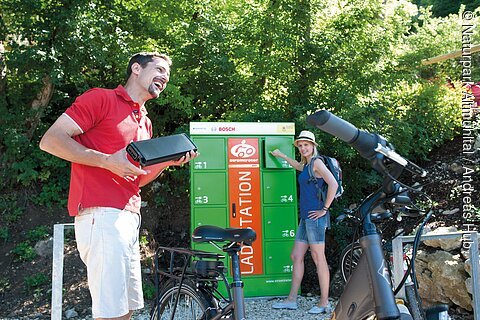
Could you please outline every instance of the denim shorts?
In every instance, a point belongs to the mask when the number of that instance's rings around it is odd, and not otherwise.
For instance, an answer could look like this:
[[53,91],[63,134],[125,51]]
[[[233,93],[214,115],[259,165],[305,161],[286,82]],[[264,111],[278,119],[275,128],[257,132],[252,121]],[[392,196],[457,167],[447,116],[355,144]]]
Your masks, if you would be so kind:
[[327,216],[324,216],[316,220],[308,219],[301,219],[297,230],[296,237],[296,241],[302,242],[310,244],[321,244],[325,242],[325,236],[327,225]]

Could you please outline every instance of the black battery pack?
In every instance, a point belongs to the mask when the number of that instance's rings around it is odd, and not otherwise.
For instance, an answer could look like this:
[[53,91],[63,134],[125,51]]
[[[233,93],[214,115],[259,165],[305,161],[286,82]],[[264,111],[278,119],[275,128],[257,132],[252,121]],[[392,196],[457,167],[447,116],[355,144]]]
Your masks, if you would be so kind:
[[128,145],[126,149],[127,153],[131,156],[134,161],[139,162],[141,166],[147,166],[172,160],[178,160],[188,152],[191,151],[197,151],[197,147],[185,133],[167,136],[166,136],[145,140],[133,142]]

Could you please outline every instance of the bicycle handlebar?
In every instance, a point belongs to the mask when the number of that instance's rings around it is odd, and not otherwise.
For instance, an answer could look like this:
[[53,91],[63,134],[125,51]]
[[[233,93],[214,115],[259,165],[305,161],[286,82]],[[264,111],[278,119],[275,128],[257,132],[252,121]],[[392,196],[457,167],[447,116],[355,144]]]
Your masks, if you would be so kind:
[[427,176],[427,172],[412,162],[404,158],[389,147],[388,143],[384,138],[377,134],[373,134],[360,130],[350,123],[334,115],[326,110],[321,110],[307,117],[307,123],[320,129],[346,142],[358,151],[360,155],[368,160],[373,161],[378,154],[381,154],[400,165],[409,171],[423,177]]

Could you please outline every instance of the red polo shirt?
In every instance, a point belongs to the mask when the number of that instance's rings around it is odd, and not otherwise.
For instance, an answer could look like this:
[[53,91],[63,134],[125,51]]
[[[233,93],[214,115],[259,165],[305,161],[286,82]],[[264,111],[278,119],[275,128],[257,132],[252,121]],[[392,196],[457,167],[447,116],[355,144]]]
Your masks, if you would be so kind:
[[[132,141],[144,140],[152,138],[152,125],[145,108],[140,106],[130,98],[124,87],[119,85],[115,90],[97,88],[92,89],[79,96],[71,106],[66,110],[64,115],[68,116],[81,130],[81,134],[74,137],[75,140],[84,146],[108,154],[112,154],[125,147]],[[68,203],[68,211],[71,216],[77,215],[79,210],[95,206],[119,208],[139,213],[141,203],[139,183],[138,177],[135,181],[128,181],[106,169],[84,165],[72,162],[70,187]]]

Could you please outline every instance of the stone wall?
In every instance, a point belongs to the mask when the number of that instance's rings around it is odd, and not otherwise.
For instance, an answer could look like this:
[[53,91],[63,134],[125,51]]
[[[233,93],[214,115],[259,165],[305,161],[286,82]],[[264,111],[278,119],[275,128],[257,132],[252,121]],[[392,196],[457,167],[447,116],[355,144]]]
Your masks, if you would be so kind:
[[[472,278],[471,264],[469,258],[469,252],[465,250],[461,250],[462,244],[461,236],[455,239],[439,239],[424,241],[426,248],[418,251],[417,255],[415,268],[419,287],[419,293],[425,306],[428,306],[433,304],[444,303],[450,306],[458,306],[469,311],[473,311],[472,296]],[[428,234],[438,233],[455,232],[458,230],[454,227],[441,227]],[[476,292],[480,292],[477,287]]]

